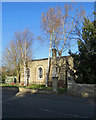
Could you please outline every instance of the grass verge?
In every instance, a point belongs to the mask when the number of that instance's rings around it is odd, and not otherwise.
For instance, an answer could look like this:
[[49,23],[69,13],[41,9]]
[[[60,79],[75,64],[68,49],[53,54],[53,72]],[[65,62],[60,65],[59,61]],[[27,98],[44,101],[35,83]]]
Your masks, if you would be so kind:
[[[9,87],[19,87],[31,89],[39,89],[52,90],[52,88],[50,87],[46,87],[45,85],[41,84],[33,84],[28,86],[24,86],[13,84],[0,84],[0,86],[4,87],[2,86]],[[67,88],[58,88],[58,94],[62,94],[67,91]]]
[[31,89],[33,88],[34,89],[46,89],[51,90],[53,88],[49,87],[45,87],[47,86],[40,84],[42,85],[38,84],[33,84],[28,86],[24,86],[13,84],[0,84],[0,86],[5,87],[3,86],[8,87],[19,87]]

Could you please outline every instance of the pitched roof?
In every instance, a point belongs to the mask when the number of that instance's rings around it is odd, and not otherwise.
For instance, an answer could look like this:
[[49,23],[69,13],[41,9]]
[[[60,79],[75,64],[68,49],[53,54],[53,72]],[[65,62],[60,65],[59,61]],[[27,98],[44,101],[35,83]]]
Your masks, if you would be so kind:
[[[41,58],[43,59],[38,59],[28,60],[31,61],[37,61],[48,60],[48,58]],[[69,57],[71,56],[61,56],[61,58],[64,58]],[[58,56],[57,58],[59,58]],[[51,58],[52,58],[52,57],[51,56]]]
[[48,60],[48,58],[45,58],[41,59],[34,59],[30,61],[39,61],[44,60]]

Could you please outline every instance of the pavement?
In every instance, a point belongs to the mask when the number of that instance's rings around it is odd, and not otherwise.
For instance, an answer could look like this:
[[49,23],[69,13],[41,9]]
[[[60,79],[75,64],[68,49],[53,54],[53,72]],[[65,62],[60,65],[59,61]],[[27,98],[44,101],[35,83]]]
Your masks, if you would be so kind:
[[37,118],[72,118],[87,118],[95,120],[94,119],[96,110],[95,108],[94,99],[92,98],[84,98],[72,96],[62,95],[56,95],[52,94],[50,95],[44,94],[40,94],[22,93],[24,94],[20,93],[19,95],[15,95],[17,94],[17,91],[8,90],[4,89],[2,93],[2,118]]

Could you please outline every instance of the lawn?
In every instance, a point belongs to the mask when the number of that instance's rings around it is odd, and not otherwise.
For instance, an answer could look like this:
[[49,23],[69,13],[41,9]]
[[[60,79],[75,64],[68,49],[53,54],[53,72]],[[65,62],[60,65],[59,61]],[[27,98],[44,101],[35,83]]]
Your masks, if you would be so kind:
[[42,85],[38,84],[34,84],[27,86],[20,85],[14,84],[2,84],[4,83],[0,84],[0,86],[5,87],[3,86],[8,87],[20,87],[27,88],[32,89],[30,88],[37,89],[53,89],[50,87],[46,87],[45,85],[41,84]]

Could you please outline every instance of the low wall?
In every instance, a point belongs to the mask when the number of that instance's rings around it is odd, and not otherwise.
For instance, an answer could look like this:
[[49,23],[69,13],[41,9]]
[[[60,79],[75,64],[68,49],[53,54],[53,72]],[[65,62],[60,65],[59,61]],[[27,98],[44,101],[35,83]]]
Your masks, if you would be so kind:
[[[64,84],[64,80],[59,80],[58,83],[58,87],[61,88],[65,88],[67,86]],[[52,87],[52,81],[48,81],[48,87]]]
[[96,96],[96,84],[78,84],[72,80],[70,80],[69,82],[68,80],[67,90],[68,94],[79,96],[88,97],[92,97]]
[[21,88],[19,86],[19,92],[21,92],[28,93],[26,92],[35,93],[39,93],[52,94],[52,90],[39,89],[33,89]]

